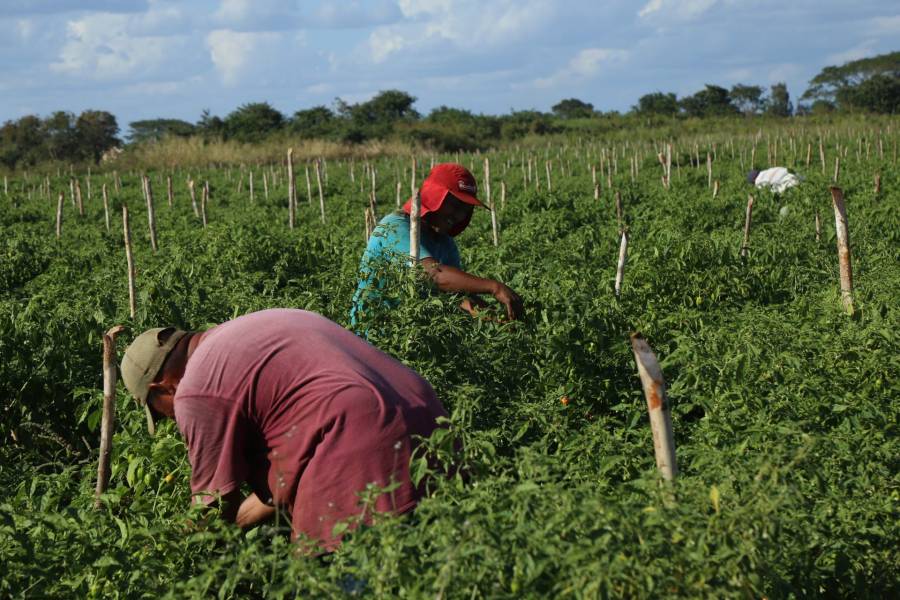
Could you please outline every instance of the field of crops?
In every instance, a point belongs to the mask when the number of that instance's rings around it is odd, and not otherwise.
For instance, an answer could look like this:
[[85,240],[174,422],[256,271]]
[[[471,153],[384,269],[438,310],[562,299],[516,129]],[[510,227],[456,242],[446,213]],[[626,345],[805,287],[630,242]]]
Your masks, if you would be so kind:
[[[474,171],[484,196],[483,159],[490,156],[492,196],[499,219],[499,246],[493,246],[490,212],[480,210],[458,241],[466,270],[505,281],[527,300],[526,319],[510,324],[474,320],[456,308],[460,298],[423,293],[427,286],[409,274],[396,274],[400,307],[375,316],[370,341],[427,377],[453,416],[450,432],[426,444],[435,461],[462,463],[466,477],[438,478],[414,514],[356,529],[333,556],[297,557],[281,523],[243,533],[227,525],[192,526],[187,453],[173,422],[148,438],[141,413],[120,384],[111,481],[102,509],[93,509],[102,393],[102,333],[121,323],[120,354],[135,333],[166,323],[196,329],[266,307],[309,308],[347,326],[364,236],[374,165],[379,219],[410,189],[410,156],[323,162],[325,222],[321,218],[314,168],[308,202],[304,161],[295,161],[299,200],[295,229],[289,229],[285,165],[246,165],[152,171],[158,250],[152,251],[139,172],[95,171],[77,174],[85,215],[72,206],[67,171],[10,175],[0,215],[0,597],[317,597],[347,594],[368,597],[888,597],[900,594],[900,219],[899,120],[864,129],[764,130],[754,137],[705,136],[673,141],[670,187],[661,181],[666,142],[582,140],[457,157]],[[628,338],[641,331],[661,361],[669,392],[680,473],[672,486],[662,483],[656,469],[645,401]],[[831,193],[837,156],[849,223],[854,275],[854,315],[842,308]],[[783,163],[806,177],[802,185],[779,196],[750,188],[745,179],[752,158],[757,167]],[[136,269],[136,315],[130,318],[121,204],[129,207]],[[619,298],[613,292],[620,241],[615,192],[629,233],[628,257]],[[191,207],[187,180],[210,186],[206,228]],[[755,196],[747,257],[741,258],[747,196]],[[456,160],[457,156],[417,156],[420,182],[432,161]],[[57,193],[65,193],[60,238],[56,237]],[[101,198],[104,183],[109,195],[109,231]],[[166,177],[173,181],[173,205],[167,203]]]

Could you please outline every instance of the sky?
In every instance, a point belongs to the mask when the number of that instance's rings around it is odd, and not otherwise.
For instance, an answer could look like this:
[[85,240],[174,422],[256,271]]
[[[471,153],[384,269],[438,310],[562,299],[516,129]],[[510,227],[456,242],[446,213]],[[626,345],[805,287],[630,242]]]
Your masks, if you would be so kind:
[[30,114],[45,116],[54,111],[105,110],[115,114],[124,133],[132,120],[173,117],[196,123],[204,109],[222,117],[245,103],[266,101],[285,114],[318,105],[332,106],[336,97],[352,103],[366,100],[383,89],[401,89],[418,98],[415,107],[423,113],[442,105],[490,114],[529,109],[547,111],[561,99],[573,97],[592,103],[597,110],[628,111],[641,95],[659,90],[688,96],[710,83],[728,87],[740,83],[765,86],[784,80],[794,101],[823,67],[900,49],[900,1],[885,0],[289,0],[0,0],[0,122]]

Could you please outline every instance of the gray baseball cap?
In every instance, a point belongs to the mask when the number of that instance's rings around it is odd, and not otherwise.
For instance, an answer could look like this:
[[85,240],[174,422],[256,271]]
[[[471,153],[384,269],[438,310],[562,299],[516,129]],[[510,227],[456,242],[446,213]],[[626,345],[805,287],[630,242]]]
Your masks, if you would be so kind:
[[147,402],[149,387],[159,373],[166,358],[182,337],[188,333],[173,327],[150,329],[139,335],[126,350],[120,364],[120,368],[124,384],[140,406],[144,408],[146,414],[148,429],[151,435],[155,435],[155,422],[152,411]]

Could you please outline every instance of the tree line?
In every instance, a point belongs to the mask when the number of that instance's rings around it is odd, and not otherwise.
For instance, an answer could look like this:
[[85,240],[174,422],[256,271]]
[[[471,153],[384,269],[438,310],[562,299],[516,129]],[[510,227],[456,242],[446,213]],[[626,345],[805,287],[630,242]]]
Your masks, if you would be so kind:
[[[895,114],[900,112],[900,51],[826,67],[814,78],[795,109],[785,83],[776,83],[766,90],[760,85],[737,84],[728,89],[711,83],[695,93],[678,99],[677,94],[658,91],[642,95],[627,114],[597,111],[591,103],[575,98],[562,99],[547,113],[532,110],[516,111],[503,115],[482,115],[463,109],[439,106],[424,116],[413,107],[417,98],[401,90],[385,90],[368,100],[353,104],[337,98],[332,108],[320,105],[285,115],[266,102],[246,103],[222,118],[204,111],[197,123],[167,118],[130,122],[126,140],[131,144],[147,143],[174,136],[255,143],[276,136],[328,139],[346,143],[391,138],[432,147],[442,151],[469,151],[520,138],[588,127],[592,120],[620,121],[624,127],[635,117],[694,118],[765,115],[773,117],[840,112],[865,112]],[[121,144],[116,118],[108,112],[88,110],[77,116],[60,110],[45,118],[29,115],[0,126],[0,164],[13,169],[50,160],[69,162],[97,162],[107,149]]]

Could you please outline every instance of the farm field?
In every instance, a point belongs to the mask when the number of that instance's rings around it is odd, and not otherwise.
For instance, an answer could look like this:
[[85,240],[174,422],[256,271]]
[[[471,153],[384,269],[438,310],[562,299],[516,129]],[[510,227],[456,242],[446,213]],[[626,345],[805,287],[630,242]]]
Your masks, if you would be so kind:
[[[411,516],[383,517],[348,534],[339,552],[322,558],[297,557],[283,522],[242,533],[227,525],[192,526],[187,453],[173,422],[148,438],[143,415],[119,383],[110,486],[100,510],[94,508],[102,386],[102,333],[120,323],[119,354],[138,331],[170,323],[195,330],[265,307],[312,309],[346,326],[364,240],[374,167],[378,219],[409,195],[412,156],[323,161],[323,223],[313,162],[294,159],[299,204],[291,230],[285,164],[252,164],[151,170],[158,250],[152,250],[140,171],[18,173],[8,176],[0,210],[0,597],[402,597],[406,598],[635,597],[890,597],[900,594],[900,205],[899,120],[886,118],[869,127],[767,128],[754,135],[707,134],[671,140],[671,180],[662,185],[667,141],[582,139],[506,148],[483,154],[417,154],[416,181],[421,182],[432,161],[458,160],[472,169],[485,199],[484,158],[490,158],[491,195],[499,222],[499,244],[494,246],[490,212],[479,210],[458,241],[466,269],[506,282],[526,299],[527,316],[515,324],[474,320],[456,308],[459,297],[431,294],[414,272],[396,273],[399,307],[373,315],[369,341],[427,377],[451,414],[451,429],[430,439],[412,471],[423,474],[430,464],[461,464],[466,475],[432,479],[429,495]],[[661,361],[671,405],[679,473],[672,485],[657,475],[646,404],[629,342],[632,332],[641,332]],[[842,305],[832,194],[837,161],[849,225],[854,287],[852,316]],[[750,187],[745,178],[750,166],[788,165],[805,180],[780,196]],[[121,206],[128,205],[136,274],[136,315],[130,316]],[[621,241],[616,194],[630,242],[620,295],[613,290]],[[198,204],[203,183],[210,183],[205,226],[192,207],[187,181],[193,180]],[[746,256],[742,252],[748,193],[755,197]],[[83,216],[70,198],[72,176],[82,190]],[[64,193],[59,238],[56,220],[58,193]],[[109,198],[109,230],[101,197],[104,184]]]

